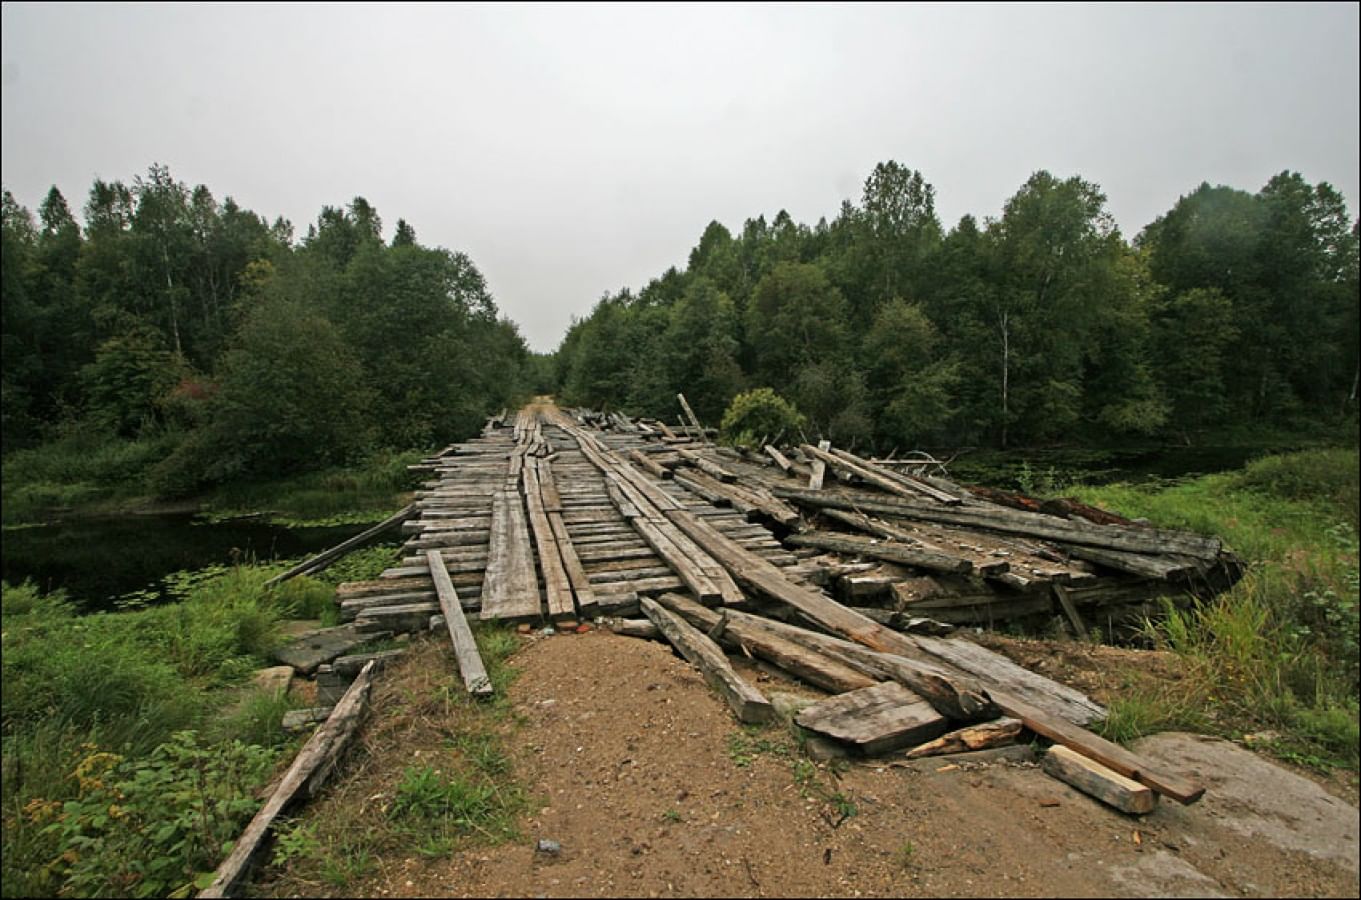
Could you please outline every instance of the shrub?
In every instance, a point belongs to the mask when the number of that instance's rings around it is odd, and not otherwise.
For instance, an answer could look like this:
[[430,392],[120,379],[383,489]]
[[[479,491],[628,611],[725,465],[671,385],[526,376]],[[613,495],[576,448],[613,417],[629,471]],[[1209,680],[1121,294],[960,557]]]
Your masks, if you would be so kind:
[[791,437],[806,425],[806,419],[793,405],[769,388],[761,388],[736,395],[723,415],[721,423],[721,434],[724,440],[735,445],[752,446],[761,440],[776,441],[782,436]]

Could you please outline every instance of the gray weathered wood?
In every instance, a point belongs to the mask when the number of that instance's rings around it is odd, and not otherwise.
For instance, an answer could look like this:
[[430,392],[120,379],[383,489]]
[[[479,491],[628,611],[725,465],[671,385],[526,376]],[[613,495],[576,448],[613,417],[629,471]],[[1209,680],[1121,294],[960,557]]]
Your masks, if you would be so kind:
[[711,686],[723,696],[740,721],[747,723],[757,723],[769,721],[774,718],[774,710],[768,700],[735,672],[720,648],[703,634],[676,615],[649,598],[643,598],[640,602],[641,610],[658,628],[685,658],[699,669]]
[[[823,488],[826,472],[826,462],[824,458],[816,454],[810,453],[810,457],[813,459],[808,485],[808,489],[812,491],[819,491]],[[830,449],[830,440],[821,440],[817,449],[824,452]]]
[[372,662],[360,674],[334,708],[326,721],[312,736],[299,752],[272,794],[236,841],[230,854],[219,866],[209,887],[197,894],[202,898],[218,898],[231,896],[241,887],[253,860],[277,818],[301,791],[313,796],[335,766],[354,735],[366,709],[372,682]]
[[891,681],[846,693],[820,702],[801,711],[794,720],[801,727],[852,744],[867,755],[877,755],[924,742],[944,733],[948,727],[947,720],[923,699],[899,683]]
[[457,593],[437,552],[431,550],[427,556],[440,603],[462,677],[468,693],[482,696],[489,695],[494,691],[481,658],[473,635],[464,615]]
[[540,597],[531,554],[531,546],[521,497],[514,490],[501,490],[494,495],[491,536],[485,579],[483,583],[480,618],[484,619],[519,620],[537,618],[541,615]]

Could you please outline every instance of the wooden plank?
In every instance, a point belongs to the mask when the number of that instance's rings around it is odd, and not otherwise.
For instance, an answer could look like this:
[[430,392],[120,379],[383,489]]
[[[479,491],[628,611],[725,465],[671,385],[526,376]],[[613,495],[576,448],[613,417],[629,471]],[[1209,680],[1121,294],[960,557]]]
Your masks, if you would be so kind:
[[493,689],[477,648],[475,640],[463,613],[461,602],[437,551],[429,551],[427,555],[428,562],[460,671],[468,693],[481,696],[490,695]]
[[794,719],[800,727],[852,744],[867,755],[879,755],[909,746],[913,746],[938,736],[948,730],[948,722],[930,704],[898,682],[890,681],[842,694],[822,701],[804,709]]
[[772,459],[781,470],[786,473],[790,473],[792,463],[776,448],[772,445],[766,443],[764,450]]
[[936,739],[919,745],[908,752],[906,758],[911,759],[955,753],[976,751],[1015,743],[1023,726],[1019,719],[1002,718],[994,721],[982,723],[949,732]]
[[556,537],[563,565],[571,585],[577,608],[582,616],[587,617],[594,615],[598,605],[592,588],[590,579],[577,552],[572,539],[560,513],[553,512],[548,515],[550,525]]
[[480,619],[512,620],[538,618],[541,614],[540,599],[530,549],[530,542],[521,499],[517,492],[503,488],[494,495],[491,536],[486,572],[483,584]]
[[526,465],[521,483],[528,512],[528,516],[543,582],[544,592],[550,618],[557,619],[576,618],[576,614],[570,582],[564,569],[556,538],[544,510],[538,472],[540,461],[531,458]]
[[1057,598],[1071,625],[1077,638],[1081,640],[1086,639],[1088,632],[1087,628],[1074,603],[1067,591],[1061,584],[1055,582],[1050,585],[1053,594]]
[[676,615],[649,598],[641,598],[640,603],[641,610],[689,662],[697,667],[711,686],[722,695],[742,723],[758,723],[770,721],[776,716],[768,700],[734,671],[720,648],[710,639]]
[[619,635],[639,638],[659,640],[663,638],[662,632],[648,619],[614,619],[608,626],[610,631]]
[[669,479],[673,476],[672,472],[655,461],[646,455],[635,449],[628,452],[629,458],[635,463],[659,479]]
[[686,619],[691,624],[709,634],[722,625],[722,635],[718,640],[726,645],[742,647],[812,685],[836,693],[854,690],[876,684],[877,680],[834,659],[790,641],[752,627],[734,617],[704,607],[688,598],[668,593],[660,596],[657,602]]
[[1138,815],[1152,812],[1156,805],[1157,795],[1148,787],[1130,779],[1064,746],[1053,746],[1045,755],[1041,764],[1046,773],[1125,813]]
[[1202,559],[1216,559],[1223,544],[1216,538],[1207,538],[1186,532],[1094,524],[998,507],[975,505],[948,507],[913,502],[862,492],[822,492],[776,487],[772,491],[776,496],[815,508],[829,507],[950,524],[1077,544],[1150,554],[1175,553]]
[[365,633],[352,624],[316,629],[305,633],[272,651],[271,656],[280,663],[289,665],[302,674],[311,675],[318,666],[343,654],[355,647],[374,639],[373,635]]
[[829,451],[841,459],[855,466],[856,475],[863,472],[873,476],[876,482],[888,481],[899,485],[914,494],[924,495],[939,502],[955,506],[961,502],[959,497],[902,473],[890,470],[840,448],[835,448]]
[[367,706],[372,683],[374,663],[369,662],[333,709],[326,721],[303,746],[269,798],[234,843],[232,851],[216,870],[211,884],[197,895],[202,898],[221,898],[230,896],[242,887],[251,864],[277,818],[301,791],[314,796],[335,767],[356,732]]
[[768,632],[814,650],[877,680],[895,680],[922,696],[941,714],[958,721],[971,721],[996,716],[997,709],[982,686],[970,677],[949,671],[933,663],[897,655],[877,652],[859,644],[815,632],[793,625],[737,611],[729,611],[729,620]]
[[678,400],[690,422],[701,440],[705,440],[705,432],[683,394],[679,393],[677,395]]
[[[826,461],[820,456],[812,455],[812,461],[811,472],[807,488],[812,491],[820,491],[823,487],[826,471]],[[819,442],[818,449],[825,451],[830,449],[830,440],[823,440]]]
[[1026,727],[1038,734],[1068,748],[1158,792],[1185,804],[1193,803],[1204,795],[1205,787],[1174,774],[1162,770],[1155,764],[1066,720],[1048,713],[1001,690],[992,692],[993,699],[1007,715],[1021,720]]
[[973,565],[968,559],[920,550],[896,541],[877,540],[861,536],[817,531],[788,535],[784,543],[795,546],[811,547],[843,553],[860,555],[948,574],[967,575],[973,571]]
[[401,524],[416,514],[417,509],[415,504],[411,504],[385,520],[353,537],[304,561],[285,572],[266,581],[264,587],[270,587],[301,574],[314,574],[328,567],[331,563],[357,548],[373,540],[381,534]]
[[683,447],[675,447],[676,453],[696,468],[723,483],[731,483],[737,481],[737,476],[720,465],[695,452]]

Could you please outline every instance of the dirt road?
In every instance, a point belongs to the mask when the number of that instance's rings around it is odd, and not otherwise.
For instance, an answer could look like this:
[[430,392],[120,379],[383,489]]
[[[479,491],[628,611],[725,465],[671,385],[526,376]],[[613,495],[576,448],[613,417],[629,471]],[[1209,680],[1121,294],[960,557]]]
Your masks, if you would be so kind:
[[[696,671],[661,644],[596,632],[532,638],[513,660],[522,673],[510,691],[520,720],[513,730],[516,774],[536,799],[521,825],[523,840],[432,860],[415,857],[382,859],[370,875],[345,891],[359,896],[1357,896],[1357,809],[1317,785],[1227,742],[1176,735],[1155,736],[1140,748],[1194,772],[1210,784],[1206,799],[1192,808],[1166,802],[1153,813],[1136,819],[1111,811],[1024,763],[953,766],[938,761],[857,763],[845,768],[808,763],[784,728],[744,731]],[[748,670],[765,691],[798,690],[774,675]],[[429,665],[441,659],[433,648],[414,653],[407,666]],[[561,843],[557,856],[535,852],[540,837]]]

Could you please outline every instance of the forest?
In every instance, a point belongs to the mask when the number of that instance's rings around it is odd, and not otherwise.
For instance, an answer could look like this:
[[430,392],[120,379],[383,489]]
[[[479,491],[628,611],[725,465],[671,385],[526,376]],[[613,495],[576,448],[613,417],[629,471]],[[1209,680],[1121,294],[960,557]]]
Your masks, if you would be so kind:
[[157,497],[186,496],[213,485],[309,471],[362,459],[377,448],[426,447],[470,435],[487,415],[519,396],[529,352],[514,323],[500,316],[484,278],[466,254],[421,245],[411,225],[398,219],[391,241],[384,243],[379,213],[360,196],[343,208],[326,206],[300,240],[285,219],[272,222],[199,184],[192,189],[155,164],[130,184],[98,180],[91,186],[80,225],[62,193],[53,186],[35,216],[3,193],[3,426],[5,453],[75,441],[117,443],[137,449],[121,473]]
[[[936,213],[936,190],[923,174],[891,160],[877,165],[832,221],[797,224],[787,212],[747,219],[738,235],[711,221],[681,268],[671,267],[640,289],[608,294],[572,325],[554,354],[531,354],[514,323],[499,314],[485,279],[465,253],[421,245],[412,226],[399,218],[388,242],[377,210],[362,198],[322,210],[300,239],[286,220],[265,218],[155,165],[129,183],[94,181],[79,220],[55,186],[34,214],[3,193],[3,432],[7,463],[26,448],[116,446],[128,449],[96,479],[121,479],[156,497],[192,496],[209,488],[353,464],[380,450],[425,450],[472,435],[485,416],[534,392],[555,393],[566,403],[673,418],[681,390],[702,419],[717,425],[739,392],[772,387],[807,431],[844,444],[891,448],[1165,445],[1242,440],[1263,430],[1354,442],[1358,385],[1358,226],[1335,188],[1283,171],[1255,193],[1202,183],[1130,241],[1118,230],[1097,184],[1036,171],[992,219],[966,215],[947,232]],[[31,451],[27,466],[6,466],[20,483],[37,467]]]
[[980,221],[968,214],[946,232],[935,210],[935,190],[922,174],[890,160],[873,168],[858,203],[846,199],[835,219],[808,227],[782,212],[746,220],[739,235],[712,221],[682,268],[670,268],[635,293],[627,289],[601,298],[589,316],[574,322],[556,355],[556,372],[567,402],[675,418],[675,392],[682,389],[702,419],[717,424],[732,396],[746,388],[771,387],[807,418],[811,431],[841,443],[903,448],[974,446],[1009,448],[1061,443],[1107,446],[1132,440],[1184,444],[1267,427],[1296,432],[1355,420],[1358,368],[1358,231],[1340,194],[1326,183],[1311,185],[1295,172],[1281,172],[1255,193],[1202,183],[1129,242],[1116,228],[1099,185],[1038,171],[1005,203],[1001,216]]

